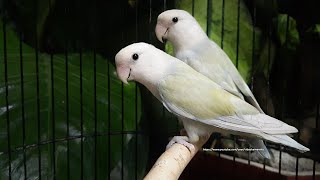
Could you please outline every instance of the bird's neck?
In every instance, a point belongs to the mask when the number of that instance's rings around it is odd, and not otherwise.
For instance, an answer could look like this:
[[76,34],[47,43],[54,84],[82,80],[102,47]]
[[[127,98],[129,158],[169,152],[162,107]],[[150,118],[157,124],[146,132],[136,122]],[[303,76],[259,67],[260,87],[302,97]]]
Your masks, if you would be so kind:
[[135,80],[142,84],[148,89],[152,92],[153,95],[159,99],[160,97],[158,93],[157,87],[160,80],[162,80],[171,70],[174,66],[174,64],[175,60],[170,56],[166,54],[163,54],[161,59],[157,59],[156,55],[154,58],[156,59],[148,61],[148,63],[143,66],[144,67],[138,68],[133,72],[135,77]]
[[198,27],[194,27],[191,29],[187,29],[183,32],[176,32],[180,35],[176,35],[172,38],[171,42],[173,45],[175,53],[176,52],[188,49],[190,49],[194,48],[194,46],[208,40],[208,37],[201,28],[200,26],[196,26]]

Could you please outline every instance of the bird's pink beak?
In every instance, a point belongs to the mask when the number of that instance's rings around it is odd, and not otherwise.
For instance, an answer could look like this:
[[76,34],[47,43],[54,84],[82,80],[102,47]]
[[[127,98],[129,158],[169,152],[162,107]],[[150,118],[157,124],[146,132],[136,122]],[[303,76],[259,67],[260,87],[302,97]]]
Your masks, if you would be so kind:
[[131,70],[130,68],[125,66],[125,65],[120,64],[119,66],[117,63],[116,67],[117,65],[117,70],[116,68],[118,78],[123,82],[123,83],[128,84],[128,81],[130,77]]
[[167,42],[166,41],[168,28],[161,24],[162,23],[157,23],[155,30],[156,35],[158,40],[162,42],[163,43]]

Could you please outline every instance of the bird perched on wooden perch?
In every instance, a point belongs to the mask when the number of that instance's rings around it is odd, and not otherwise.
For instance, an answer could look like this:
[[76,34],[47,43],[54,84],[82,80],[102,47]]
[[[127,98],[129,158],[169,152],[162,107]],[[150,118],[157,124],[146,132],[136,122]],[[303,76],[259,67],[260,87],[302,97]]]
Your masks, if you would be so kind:
[[118,52],[115,58],[117,69],[117,75],[122,82],[127,83],[132,79],[142,84],[151,91],[156,98],[161,101],[168,111],[178,116],[182,121],[188,136],[176,136],[176,142],[184,145],[192,150],[193,144],[198,142],[201,137],[206,137],[213,132],[228,133],[254,139],[264,139],[273,142],[282,144],[296,149],[301,152],[309,151],[309,149],[298,143],[286,134],[299,132],[296,128],[263,113],[253,106],[234,94],[229,92],[215,82],[200,73],[196,71],[185,63],[171,56],[149,44],[143,43],[135,43],[124,48]]

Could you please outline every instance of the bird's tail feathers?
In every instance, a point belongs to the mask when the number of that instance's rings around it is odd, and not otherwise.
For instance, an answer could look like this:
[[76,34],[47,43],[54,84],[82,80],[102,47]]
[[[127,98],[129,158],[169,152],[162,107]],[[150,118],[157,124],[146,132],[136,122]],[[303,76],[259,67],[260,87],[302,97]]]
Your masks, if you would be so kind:
[[271,158],[270,154],[267,148],[262,140],[258,139],[249,138],[251,139],[247,139],[247,141],[250,145],[252,148],[257,149],[259,154],[263,157],[269,159]]
[[291,138],[287,135],[274,135],[264,134],[263,137],[267,140],[287,146],[297,149],[298,151],[302,153],[308,151],[310,151],[310,149],[304,146],[297,142],[293,139]]

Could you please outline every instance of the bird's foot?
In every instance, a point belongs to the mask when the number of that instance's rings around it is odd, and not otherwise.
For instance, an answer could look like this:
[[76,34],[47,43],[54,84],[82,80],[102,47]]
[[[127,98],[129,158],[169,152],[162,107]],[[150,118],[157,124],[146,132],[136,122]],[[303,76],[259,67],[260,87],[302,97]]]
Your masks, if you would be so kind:
[[187,136],[174,136],[170,141],[166,147],[166,149],[169,149],[173,144],[177,143],[183,145],[188,148],[190,152],[195,150],[195,149],[194,145],[189,142],[188,143],[189,139]]

